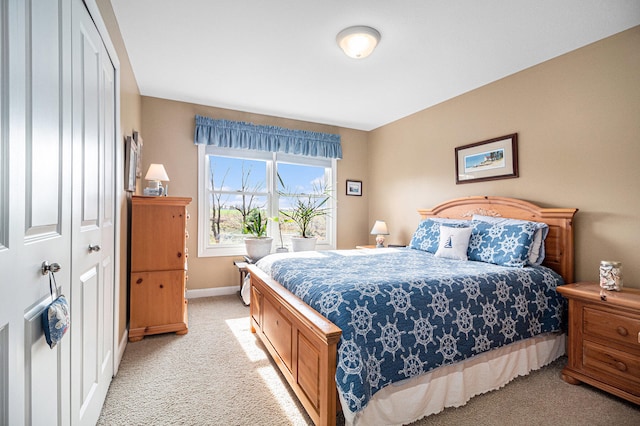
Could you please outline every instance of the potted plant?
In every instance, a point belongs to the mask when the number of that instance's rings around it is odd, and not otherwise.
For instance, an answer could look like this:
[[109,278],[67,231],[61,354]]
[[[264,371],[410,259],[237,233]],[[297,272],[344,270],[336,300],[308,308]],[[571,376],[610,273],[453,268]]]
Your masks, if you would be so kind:
[[249,213],[243,226],[243,233],[253,235],[250,237],[246,237],[244,240],[247,253],[247,256],[254,262],[265,256],[271,252],[273,238],[266,236],[267,228],[267,218],[262,216],[260,209],[254,208]]
[[280,223],[290,221],[288,220],[282,220],[282,222],[278,216],[271,218],[272,221],[278,225],[279,236],[280,242],[280,246],[276,248],[276,253],[281,253],[288,252],[288,249],[284,246],[282,234],[282,227]]
[[314,250],[317,238],[310,233],[312,233],[311,226],[314,219],[327,214],[328,210],[327,204],[331,198],[328,188],[324,187],[318,188],[314,186],[314,191],[308,194],[302,193],[281,193],[281,195],[288,196],[295,196],[293,206],[289,209],[280,210],[280,214],[296,224],[300,232],[300,236],[291,238],[293,252],[299,251]]

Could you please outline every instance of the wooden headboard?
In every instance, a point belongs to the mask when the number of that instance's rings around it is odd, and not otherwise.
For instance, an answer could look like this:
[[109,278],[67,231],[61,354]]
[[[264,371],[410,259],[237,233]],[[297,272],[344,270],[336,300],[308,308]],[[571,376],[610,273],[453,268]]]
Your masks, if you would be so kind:
[[543,208],[529,202],[512,198],[488,196],[472,196],[446,201],[430,209],[419,209],[418,211],[423,219],[431,217],[439,217],[471,220],[474,214],[489,216],[511,218],[548,223],[549,232],[545,242],[546,255],[543,264],[560,274],[566,283],[574,283],[574,271],[573,218],[578,209],[574,208]]

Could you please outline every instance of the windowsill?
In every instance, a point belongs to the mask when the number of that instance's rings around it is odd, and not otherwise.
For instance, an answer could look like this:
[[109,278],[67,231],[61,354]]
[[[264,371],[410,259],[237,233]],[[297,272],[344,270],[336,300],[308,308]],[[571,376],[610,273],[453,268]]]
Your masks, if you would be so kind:
[[[244,245],[228,247],[220,247],[204,249],[199,251],[198,256],[199,258],[216,257],[231,257],[246,256],[247,254]],[[326,244],[318,243],[315,249],[317,251],[329,250],[336,249],[327,243]],[[275,254],[275,246],[270,254]],[[289,249],[289,253],[291,251],[290,247],[286,247]]]

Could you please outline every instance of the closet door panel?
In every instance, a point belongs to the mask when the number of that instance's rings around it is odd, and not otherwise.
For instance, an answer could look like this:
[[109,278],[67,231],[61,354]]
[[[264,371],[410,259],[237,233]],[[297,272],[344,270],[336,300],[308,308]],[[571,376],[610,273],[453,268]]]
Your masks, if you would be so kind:
[[26,109],[26,143],[25,174],[26,191],[25,203],[27,238],[33,240],[61,233],[60,215],[63,201],[62,186],[62,169],[63,165],[60,161],[63,145],[61,98],[62,78],[61,72],[60,7],[59,2],[47,0],[27,0],[27,23],[29,27],[27,35]]
[[81,0],[72,0],[73,17],[71,50],[73,83],[72,105],[73,127],[73,210],[72,214],[73,260],[71,300],[71,316],[81,317],[81,322],[71,329],[71,425],[93,425],[97,421],[113,372],[114,249],[115,231],[114,220],[115,98],[114,69],[94,23]]
[[70,100],[68,64],[65,71],[64,58],[69,52],[70,40],[64,26],[69,24],[70,3],[65,0],[0,0],[0,93],[0,271],[0,351],[0,424],[60,424],[69,413],[69,381],[62,378],[69,377],[70,339],[68,334],[52,349],[45,341],[41,320],[42,311],[50,303],[49,276],[42,273],[42,262],[58,263],[62,268],[54,274],[61,293],[69,293],[71,270],[71,164],[70,114],[66,106]]

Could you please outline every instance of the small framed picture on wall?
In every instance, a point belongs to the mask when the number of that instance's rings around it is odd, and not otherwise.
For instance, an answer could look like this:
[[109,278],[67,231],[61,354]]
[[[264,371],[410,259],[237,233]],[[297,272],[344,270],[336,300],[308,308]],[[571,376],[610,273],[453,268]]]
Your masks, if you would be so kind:
[[346,195],[353,196],[362,196],[362,181],[351,180],[347,180],[346,183]]

